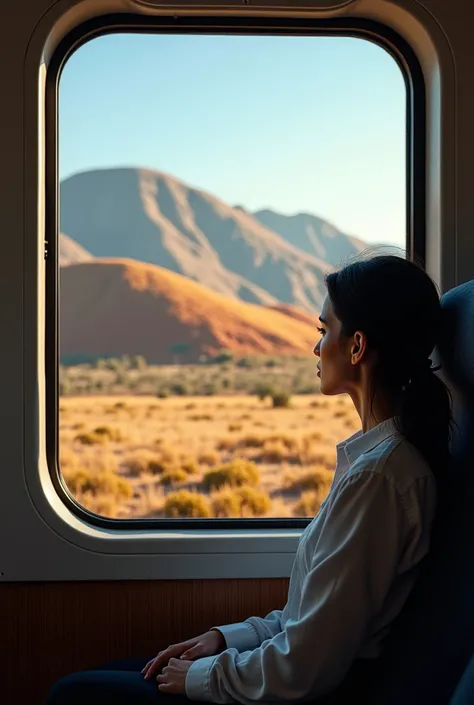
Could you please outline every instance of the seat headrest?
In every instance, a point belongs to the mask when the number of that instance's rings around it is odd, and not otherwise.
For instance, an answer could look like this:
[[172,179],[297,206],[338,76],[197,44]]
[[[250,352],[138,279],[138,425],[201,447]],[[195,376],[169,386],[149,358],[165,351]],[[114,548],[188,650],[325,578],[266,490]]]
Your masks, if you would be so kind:
[[449,291],[442,297],[441,302],[444,313],[443,331],[438,346],[438,351],[442,366],[443,375],[448,383],[454,387],[459,394],[470,397],[474,396],[474,279]]

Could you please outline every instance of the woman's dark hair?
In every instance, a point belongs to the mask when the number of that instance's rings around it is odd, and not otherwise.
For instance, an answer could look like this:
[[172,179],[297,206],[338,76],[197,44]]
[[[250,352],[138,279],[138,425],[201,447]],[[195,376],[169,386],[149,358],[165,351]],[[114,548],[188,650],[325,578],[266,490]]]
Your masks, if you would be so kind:
[[449,392],[443,383],[434,373],[430,358],[442,332],[442,310],[438,292],[433,282],[423,269],[411,261],[392,255],[379,255],[363,260],[355,261],[326,277],[328,292],[335,314],[342,324],[342,335],[351,336],[358,330],[366,334],[369,348],[377,352],[377,363],[374,369],[372,402],[377,389],[383,389],[393,401],[395,421],[398,429],[419,451],[440,480],[449,460],[449,446],[451,427],[451,402]]

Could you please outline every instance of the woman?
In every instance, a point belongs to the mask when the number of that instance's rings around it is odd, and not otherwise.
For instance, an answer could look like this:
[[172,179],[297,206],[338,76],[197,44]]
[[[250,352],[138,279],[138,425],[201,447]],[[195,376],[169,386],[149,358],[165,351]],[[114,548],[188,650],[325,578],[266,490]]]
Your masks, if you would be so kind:
[[[314,349],[323,395],[349,394],[360,417],[362,430],[337,446],[337,463],[331,491],[318,513],[301,537],[291,576],[288,600],[283,611],[273,611],[264,618],[252,617],[242,623],[213,628],[203,635],[169,647],[145,664],[121,663],[62,678],[50,694],[47,705],[139,705],[190,700],[240,703],[314,700],[335,691],[343,680],[354,683],[378,657],[395,617],[399,614],[413,586],[420,563],[428,552],[438,484],[443,479],[449,460],[450,405],[447,390],[433,372],[429,357],[442,331],[440,301],[434,284],[421,268],[401,258],[384,255],[353,263],[326,277],[328,293],[320,317],[320,340]],[[351,699],[358,693],[351,688]]]

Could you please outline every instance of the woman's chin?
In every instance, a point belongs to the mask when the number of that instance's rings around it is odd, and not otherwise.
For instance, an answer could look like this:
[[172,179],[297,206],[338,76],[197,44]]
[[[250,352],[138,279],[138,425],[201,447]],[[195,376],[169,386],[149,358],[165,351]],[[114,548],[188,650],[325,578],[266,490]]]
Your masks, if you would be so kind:
[[320,389],[320,393],[327,396],[333,395],[338,393],[338,392],[331,388],[331,385],[325,384],[323,380],[321,378]]

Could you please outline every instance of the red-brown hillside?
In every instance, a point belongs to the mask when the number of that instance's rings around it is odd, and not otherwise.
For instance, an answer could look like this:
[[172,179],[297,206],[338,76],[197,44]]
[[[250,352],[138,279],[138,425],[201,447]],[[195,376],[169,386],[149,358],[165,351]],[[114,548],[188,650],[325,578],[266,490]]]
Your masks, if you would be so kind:
[[203,353],[225,348],[247,354],[309,355],[317,337],[316,327],[308,315],[307,320],[299,320],[288,313],[232,299],[217,293],[183,276],[160,267],[131,260],[106,259],[72,265],[61,269],[61,355],[79,354],[112,356],[126,354],[142,355],[151,363],[169,363],[173,361],[178,345],[182,361],[195,361]]

